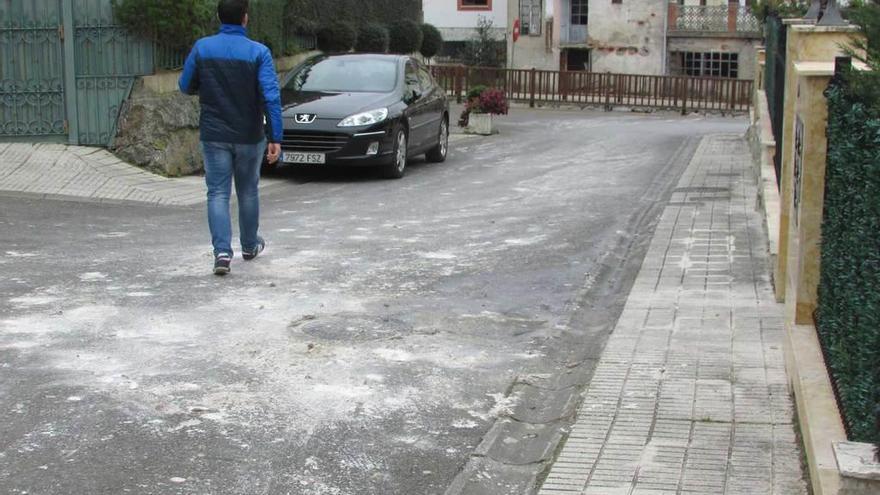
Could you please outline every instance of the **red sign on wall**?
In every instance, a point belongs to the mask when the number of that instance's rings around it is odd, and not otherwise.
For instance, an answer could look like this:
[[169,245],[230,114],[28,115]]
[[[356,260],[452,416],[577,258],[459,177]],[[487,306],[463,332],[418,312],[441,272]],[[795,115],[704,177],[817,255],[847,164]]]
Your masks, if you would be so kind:
[[520,36],[521,28],[521,24],[520,19],[516,19],[514,22],[513,27],[513,43],[517,42]]

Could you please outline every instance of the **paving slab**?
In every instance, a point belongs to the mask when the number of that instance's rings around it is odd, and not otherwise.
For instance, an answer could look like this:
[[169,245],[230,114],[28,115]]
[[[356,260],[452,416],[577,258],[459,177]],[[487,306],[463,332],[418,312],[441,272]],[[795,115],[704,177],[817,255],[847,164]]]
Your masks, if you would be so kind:
[[806,493],[782,353],[782,309],[774,299],[760,214],[754,209],[757,193],[745,138],[735,135],[705,136],[662,215],[646,257],[623,312],[596,367],[594,376],[584,392],[575,424],[539,493],[543,495],[568,494],[636,495],[673,493],[798,495]]

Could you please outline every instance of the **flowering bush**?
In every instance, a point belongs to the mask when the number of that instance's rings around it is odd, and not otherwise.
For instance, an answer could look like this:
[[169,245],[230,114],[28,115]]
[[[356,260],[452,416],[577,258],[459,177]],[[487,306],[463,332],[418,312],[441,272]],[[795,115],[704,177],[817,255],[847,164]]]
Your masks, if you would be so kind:
[[492,88],[483,91],[479,98],[479,108],[477,111],[480,113],[486,113],[496,115],[507,115],[509,110],[509,105],[505,93],[501,90]]
[[459,127],[466,127],[469,122],[469,117],[471,113],[482,114],[503,115],[507,115],[509,110],[509,104],[504,92],[495,88],[486,88],[482,86],[478,86],[468,91],[468,98],[466,106],[459,120]]

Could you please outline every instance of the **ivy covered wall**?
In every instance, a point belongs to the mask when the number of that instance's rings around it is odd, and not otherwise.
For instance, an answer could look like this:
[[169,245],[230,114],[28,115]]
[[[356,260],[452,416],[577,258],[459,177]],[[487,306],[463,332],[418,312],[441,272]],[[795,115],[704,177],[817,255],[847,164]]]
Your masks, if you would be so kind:
[[829,111],[825,206],[822,230],[822,250],[817,327],[825,352],[826,361],[836,389],[850,440],[880,443],[880,430],[877,423],[877,409],[880,405],[880,159],[880,78],[875,74],[850,73],[847,77],[841,77],[827,91]]

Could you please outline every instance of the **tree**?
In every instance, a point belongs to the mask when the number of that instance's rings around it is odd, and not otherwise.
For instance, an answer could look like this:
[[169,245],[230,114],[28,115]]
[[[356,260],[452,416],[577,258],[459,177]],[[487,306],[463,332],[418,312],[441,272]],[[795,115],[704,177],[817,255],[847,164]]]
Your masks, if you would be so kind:
[[420,52],[426,59],[430,59],[441,51],[443,44],[443,37],[439,30],[434,26],[430,24],[424,24],[421,26],[423,34],[423,39]]
[[851,56],[867,64],[872,70],[868,72],[860,72],[856,71],[847,77],[854,93],[861,95],[864,101],[876,111],[880,112],[880,68],[880,0],[859,0],[853,2],[848,10],[848,15],[851,21],[858,26],[863,37],[854,39],[848,51]]
[[864,62],[869,63],[875,71],[880,69],[880,0],[861,0],[854,1],[848,10],[848,14],[851,21],[859,27],[865,39],[856,39],[853,44],[856,50],[866,53],[866,57],[858,57]]
[[504,58],[501,52],[504,48],[502,45],[503,41],[497,39],[494,29],[493,21],[486,17],[480,16],[477,24],[476,33],[472,39],[466,42],[465,46],[460,56],[466,65],[485,67],[497,67],[501,66]]
[[763,20],[769,15],[773,14],[782,17],[799,17],[803,15],[807,12],[810,2],[807,0],[749,0],[749,6],[758,18]]

